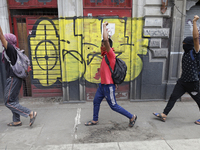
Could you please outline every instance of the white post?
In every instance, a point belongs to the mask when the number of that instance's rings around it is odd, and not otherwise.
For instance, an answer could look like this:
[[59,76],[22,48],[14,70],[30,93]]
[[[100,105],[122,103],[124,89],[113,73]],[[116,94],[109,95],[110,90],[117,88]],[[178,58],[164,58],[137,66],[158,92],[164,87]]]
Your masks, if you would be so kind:
[[[59,18],[64,17],[64,18],[67,17],[74,17],[74,16],[78,17],[82,17],[83,15],[83,4],[82,0],[59,0],[57,1],[58,5],[58,14]],[[68,83],[63,83],[63,99],[64,101],[68,101],[70,100],[69,95],[69,88],[70,88]],[[80,90],[79,96],[80,94],[79,100],[84,100],[85,94],[85,87],[82,83],[81,85],[81,80],[79,83],[79,89],[80,87],[79,92]]]
[[[4,34],[10,32],[9,23],[8,9],[7,4],[7,0],[0,0],[0,25]],[[6,82],[5,84],[6,78],[5,69],[4,65],[1,61],[1,56],[2,56],[1,54],[3,50],[3,47],[1,41],[0,44],[0,104],[3,104],[4,100],[4,89]]]
[[[8,13],[7,0],[1,0],[0,3],[0,25],[4,34],[6,33],[10,33],[9,18]],[[0,44],[0,52],[4,51],[3,50],[2,44]]]

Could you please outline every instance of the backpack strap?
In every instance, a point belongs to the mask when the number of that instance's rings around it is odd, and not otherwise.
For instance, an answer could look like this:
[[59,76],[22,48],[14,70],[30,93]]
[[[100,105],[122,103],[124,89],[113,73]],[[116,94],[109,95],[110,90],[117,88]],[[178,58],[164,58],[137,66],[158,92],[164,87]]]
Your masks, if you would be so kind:
[[[14,66],[11,64],[10,58],[7,56],[6,51],[4,51],[4,56],[8,62],[10,63],[10,66]],[[20,50],[19,48],[13,46],[16,51]],[[21,50],[24,53],[24,50]],[[19,55],[17,54],[17,55]],[[18,53],[18,52],[17,53]]]
[[195,60],[193,53],[193,50],[190,50],[190,55],[193,61]]
[[[195,60],[193,53],[193,50],[190,50],[190,54],[192,61],[196,61]],[[200,70],[200,64],[199,65],[200,62],[198,63],[197,64],[197,65]],[[200,79],[200,71],[199,69],[198,77],[199,76]],[[199,52],[197,60],[198,58],[199,60],[200,54]]]
[[105,60],[110,69],[111,73],[113,73],[113,71],[110,65],[110,63],[107,57],[107,55],[105,55]]
[[11,67],[12,66],[11,62],[9,58],[6,53],[7,52],[4,52],[4,56],[9,63]]

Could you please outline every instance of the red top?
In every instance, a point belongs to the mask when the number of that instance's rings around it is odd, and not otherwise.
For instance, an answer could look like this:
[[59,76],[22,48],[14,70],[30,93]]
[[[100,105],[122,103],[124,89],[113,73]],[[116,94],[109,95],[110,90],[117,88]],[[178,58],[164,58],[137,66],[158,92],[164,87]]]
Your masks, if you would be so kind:
[[[107,64],[105,60],[105,55],[104,55],[102,60],[100,70],[101,80],[101,84],[114,84],[113,80],[111,76],[111,72],[108,65]],[[115,54],[113,51],[113,49],[112,47],[108,53],[107,51],[107,55],[106,53],[108,59],[110,63],[110,65],[113,71],[114,71],[115,61],[116,63]]]

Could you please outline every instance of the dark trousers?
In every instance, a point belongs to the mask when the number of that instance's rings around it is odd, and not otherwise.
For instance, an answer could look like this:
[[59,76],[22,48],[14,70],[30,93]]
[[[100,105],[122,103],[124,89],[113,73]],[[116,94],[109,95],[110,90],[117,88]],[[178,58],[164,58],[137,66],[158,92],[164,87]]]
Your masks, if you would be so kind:
[[8,78],[7,78],[6,82],[6,86],[4,100],[6,108],[7,107],[12,111],[13,115],[13,122],[19,122],[20,120],[20,115],[26,117],[28,117],[31,112],[31,110],[27,108],[20,105],[19,103],[19,99],[18,97],[22,83],[22,79],[15,77],[10,77]]
[[169,111],[170,112],[177,100],[178,99],[184,94],[187,92],[194,100],[197,104],[200,109],[200,96],[199,85],[199,81],[191,82],[184,82],[180,79],[179,78],[175,86],[168,102],[163,112],[164,114],[168,115]]

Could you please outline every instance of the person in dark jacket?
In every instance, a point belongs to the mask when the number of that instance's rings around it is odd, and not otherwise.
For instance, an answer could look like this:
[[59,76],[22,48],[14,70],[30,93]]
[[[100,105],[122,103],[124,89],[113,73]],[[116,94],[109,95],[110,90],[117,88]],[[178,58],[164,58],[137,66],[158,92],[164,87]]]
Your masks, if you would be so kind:
[[[200,67],[199,63],[200,59],[200,55],[199,48],[200,50],[199,39],[199,34],[196,23],[199,18],[199,16],[195,15],[193,21],[193,36],[189,36],[184,39],[183,41],[183,45],[184,53],[182,59],[182,73],[176,84],[168,102],[163,112],[164,113],[153,113],[154,115],[164,122],[166,121],[167,116],[172,109],[176,102],[181,96],[187,92],[194,100],[197,104],[200,110],[200,99],[199,80],[199,75]],[[195,124],[200,125],[200,119],[196,121],[195,120]]]
[[16,76],[11,67],[9,62],[5,59],[4,54],[5,53],[6,53],[10,60],[12,65],[13,65],[16,63],[17,59],[17,52],[18,48],[16,47],[17,43],[17,39],[15,35],[10,33],[3,35],[3,33],[1,27],[0,28],[0,39],[2,43],[4,49],[2,53],[2,60],[5,65],[6,73],[6,84],[4,98],[4,102],[6,107],[10,109],[13,115],[12,120],[14,120],[6,125],[11,126],[21,126],[22,124],[22,122],[20,120],[20,116],[28,117],[29,115],[30,119],[30,123],[29,126],[32,126],[36,118],[37,114],[38,113],[27,108],[20,105],[19,102],[19,98],[18,98],[22,83],[22,79]]

